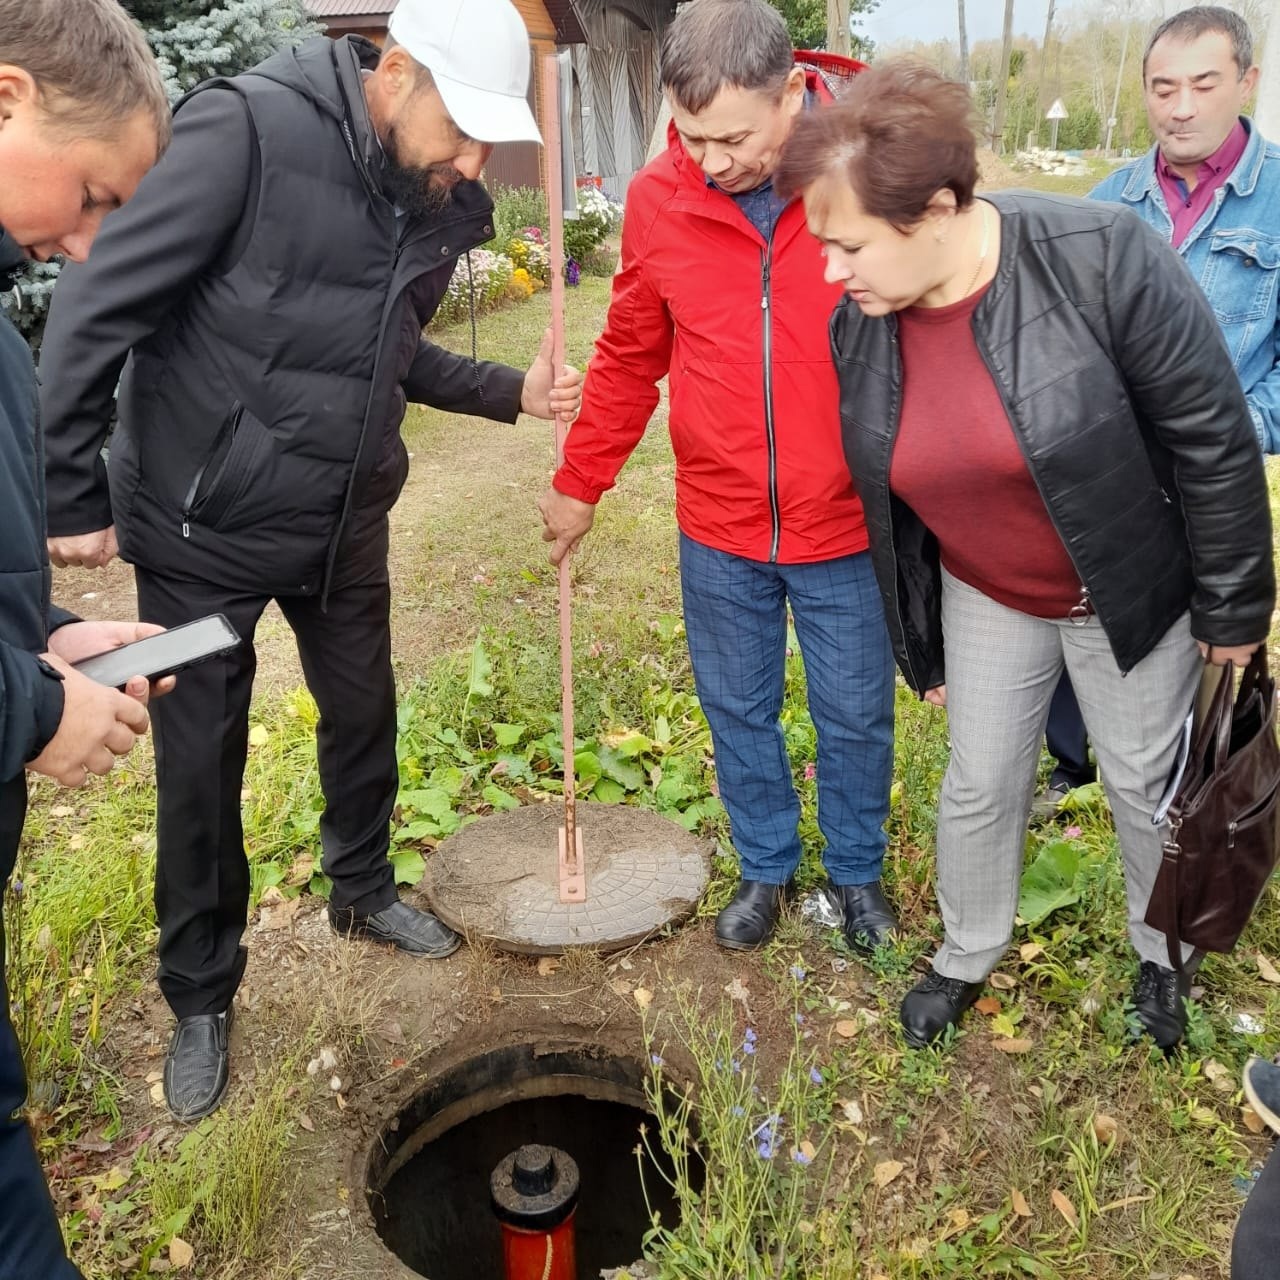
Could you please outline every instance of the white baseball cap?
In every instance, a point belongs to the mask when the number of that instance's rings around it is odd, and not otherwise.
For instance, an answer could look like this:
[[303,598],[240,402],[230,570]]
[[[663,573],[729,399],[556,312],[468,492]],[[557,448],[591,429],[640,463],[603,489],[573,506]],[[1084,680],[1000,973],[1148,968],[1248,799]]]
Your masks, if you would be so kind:
[[541,135],[527,101],[530,69],[529,35],[521,16],[509,0],[400,0],[389,22],[389,33],[417,62],[429,70],[446,108],[459,129],[471,137],[485,143],[541,141]]

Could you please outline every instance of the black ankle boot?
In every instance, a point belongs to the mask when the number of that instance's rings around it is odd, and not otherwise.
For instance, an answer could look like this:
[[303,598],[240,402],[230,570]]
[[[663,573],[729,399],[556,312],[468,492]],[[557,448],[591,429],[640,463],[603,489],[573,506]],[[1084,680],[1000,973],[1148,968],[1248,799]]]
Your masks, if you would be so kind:
[[732,902],[722,910],[716,918],[715,929],[716,940],[721,946],[733,950],[754,950],[764,945],[772,934],[785,893],[785,886],[743,879]]
[[900,1017],[906,1040],[911,1047],[922,1048],[941,1037],[950,1026],[957,1025],[962,1015],[977,999],[984,985],[982,981],[970,983],[962,979],[945,977],[935,972],[931,972],[907,993],[902,1002]]
[[879,946],[892,941],[897,934],[898,922],[877,881],[857,886],[833,886],[832,891],[841,907],[843,916],[842,929],[846,943],[853,950],[869,953]]
[[1187,976],[1153,962],[1142,960],[1131,999],[1134,1011],[1143,1029],[1165,1053],[1169,1053],[1180,1044],[1186,1029],[1187,1019],[1185,1001],[1189,994],[1190,981]]

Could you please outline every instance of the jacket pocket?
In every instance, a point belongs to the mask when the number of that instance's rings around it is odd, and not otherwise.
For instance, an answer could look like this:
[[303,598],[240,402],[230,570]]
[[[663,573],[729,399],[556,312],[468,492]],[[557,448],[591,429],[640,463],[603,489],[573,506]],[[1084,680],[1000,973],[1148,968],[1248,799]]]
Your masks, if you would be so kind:
[[[195,475],[184,502],[183,521],[194,520],[209,528],[216,528],[246,492],[271,449],[271,440],[266,428],[237,401],[217,437],[208,460]],[[230,441],[218,461],[229,431]]]
[[1238,325],[1265,319],[1275,322],[1277,285],[1280,280],[1280,239],[1247,229],[1225,229],[1212,233],[1202,286],[1220,322],[1224,325]]

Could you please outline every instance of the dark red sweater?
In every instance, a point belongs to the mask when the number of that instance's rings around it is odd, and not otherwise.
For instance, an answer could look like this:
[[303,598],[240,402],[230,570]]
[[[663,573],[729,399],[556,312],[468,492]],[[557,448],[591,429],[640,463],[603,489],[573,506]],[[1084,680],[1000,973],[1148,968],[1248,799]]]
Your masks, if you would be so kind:
[[996,388],[974,339],[970,319],[985,289],[956,304],[939,308],[909,307],[898,314],[904,381],[901,419],[891,464],[890,485],[938,538],[942,564],[954,576],[1010,609],[1045,618],[1062,618],[1081,600],[1082,585],[1033,481]]

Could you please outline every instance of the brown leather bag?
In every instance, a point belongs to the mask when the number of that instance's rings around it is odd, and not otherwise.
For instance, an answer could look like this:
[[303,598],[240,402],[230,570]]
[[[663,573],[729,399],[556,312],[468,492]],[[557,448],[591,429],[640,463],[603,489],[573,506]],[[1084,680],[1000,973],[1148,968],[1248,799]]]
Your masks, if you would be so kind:
[[1192,737],[1190,751],[1167,812],[1169,828],[1162,862],[1146,913],[1146,924],[1165,932],[1173,968],[1182,970],[1180,942],[1204,951],[1231,952],[1263,893],[1280,855],[1280,748],[1276,734],[1276,686],[1269,674],[1265,646],[1259,648],[1245,670],[1234,698],[1234,670],[1229,664],[1204,718]]

